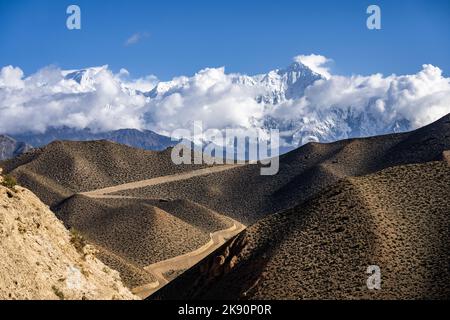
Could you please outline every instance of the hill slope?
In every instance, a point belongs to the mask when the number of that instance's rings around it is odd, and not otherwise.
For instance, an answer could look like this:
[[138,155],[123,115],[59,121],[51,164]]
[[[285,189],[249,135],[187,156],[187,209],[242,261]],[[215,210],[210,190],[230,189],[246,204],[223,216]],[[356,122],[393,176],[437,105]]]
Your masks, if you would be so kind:
[[0,260],[0,299],[135,299],[131,292],[123,286],[118,273],[107,267],[93,255],[93,248],[88,245],[84,247],[81,240],[67,231],[62,224],[47,207],[36,196],[26,189],[16,186],[14,191],[0,185]]
[[450,115],[447,116],[430,125],[409,133],[396,134],[360,139],[344,140],[328,144],[311,143],[280,157],[280,169],[276,176],[261,176],[259,165],[247,165],[211,175],[196,177],[186,181],[169,183],[116,193],[117,195],[187,199],[196,202],[213,210],[227,215],[247,225],[254,223],[271,213],[293,207],[343,178],[365,175],[396,165],[419,163],[441,159],[443,151],[450,150]]
[[203,165],[174,165],[170,158],[171,149],[159,152],[141,150],[107,141],[91,141],[87,142],[57,141],[27,154],[4,163],[5,171],[15,177],[22,184],[35,191],[40,198],[51,207],[68,228],[75,228],[100,250],[100,258],[110,266],[120,271],[126,284],[131,288],[153,282],[154,278],[143,269],[148,265],[193,251],[209,242],[211,233],[233,226],[234,220],[192,202],[167,198],[149,197],[141,199],[120,199],[97,198],[85,196],[82,192],[163,176],[172,175],[207,167]]
[[[392,167],[370,175],[344,179],[319,193],[299,206],[269,216],[250,227],[239,236],[198,265],[151,297],[157,299],[413,299],[450,299],[450,270],[447,265],[450,260],[450,167],[446,161]],[[369,265],[378,265],[381,269],[381,290],[368,290],[366,284],[367,277],[366,270]]]
[[[280,172],[274,176],[261,176],[259,165],[244,165],[200,175],[193,175],[188,179],[171,179],[137,189],[131,188],[112,194],[91,197],[79,193],[169,175],[176,175],[205,167],[200,165],[174,166],[170,158],[170,150],[159,152],[143,151],[106,141],[84,142],[56,142],[4,163],[6,170],[50,205],[67,226],[76,228],[100,249],[103,261],[122,272],[125,283],[131,287],[145,285],[153,279],[145,271],[148,265],[190,252],[206,243],[211,233],[239,222],[248,225],[254,224],[230,249],[232,261],[224,266],[228,271],[238,263],[241,267],[249,260],[249,268],[236,275],[242,280],[237,290],[230,281],[225,292],[232,297],[239,297],[253,286],[255,278],[272,270],[269,263],[279,269],[281,260],[310,254],[314,256],[319,248],[310,247],[310,252],[288,252],[305,232],[312,232],[296,250],[311,244],[334,243],[330,250],[347,252],[342,267],[351,266],[352,257],[361,263],[359,268],[365,268],[371,257],[380,258],[384,255],[375,252],[376,244],[388,241],[373,227],[388,223],[398,227],[404,222],[421,243],[401,243],[397,246],[412,254],[428,249],[426,241],[442,247],[433,231],[446,229],[438,221],[448,222],[442,212],[438,212],[439,218],[428,222],[437,226],[434,230],[427,230],[419,215],[416,225],[414,220],[403,222],[398,217],[391,221],[390,211],[378,211],[377,202],[383,202],[397,208],[403,203],[413,206],[391,213],[414,216],[423,212],[416,208],[423,206],[432,212],[447,207],[441,193],[449,193],[448,185],[440,184],[447,179],[446,162],[432,162],[449,158],[445,150],[450,150],[450,114],[435,123],[412,132],[361,139],[344,140],[328,144],[311,143],[280,157]],[[305,294],[303,286],[289,285],[284,293],[270,281],[267,288],[248,297],[305,297],[324,296],[328,269],[309,284],[315,290]],[[339,227],[333,228],[342,211],[349,211],[356,219],[356,225],[351,227],[351,239],[368,246],[352,248],[353,242],[338,237],[344,234]],[[414,188],[413,180],[403,180],[416,174],[415,165],[424,167],[423,183],[431,187],[422,191]],[[210,291],[179,289],[200,297],[214,297],[214,287]],[[412,284],[406,284],[408,292],[403,295],[389,290],[387,296],[413,297]],[[333,293],[337,297],[363,297],[348,289]],[[445,174],[436,183],[441,189],[433,190],[437,167]],[[427,204],[415,203],[415,199],[431,198],[435,195],[441,197]],[[327,252],[319,262],[327,266],[332,259]],[[335,201],[335,193],[344,195],[343,206]],[[309,216],[321,225],[303,225]],[[436,265],[440,265],[443,256],[429,256]],[[351,275],[356,270],[345,269],[335,276]],[[439,293],[433,289],[425,292],[432,297],[442,294],[442,285]],[[401,170],[392,177],[382,175],[390,170]],[[248,258],[240,251],[247,246],[252,258]],[[373,185],[364,182],[365,176],[375,180]],[[397,193],[406,186],[407,198]],[[384,252],[385,256],[394,261],[392,252]],[[374,204],[370,202],[373,196],[381,197]],[[305,268],[292,262],[293,268]],[[313,199],[320,199],[320,203],[312,204]],[[280,258],[279,252],[285,252],[286,257]],[[316,265],[312,258],[306,264]],[[419,283],[430,283],[421,277]],[[299,274],[300,279],[309,279],[303,274]],[[417,228],[425,232],[419,236]],[[196,288],[186,281],[188,288]],[[397,178],[399,186],[393,186]],[[364,284],[364,275],[359,280]]]
[[56,141],[42,148],[35,149],[22,156],[7,161],[2,164],[5,172],[16,177],[19,183],[33,190],[46,204],[53,206],[73,194],[124,183],[177,173],[202,167],[201,165],[174,165],[170,157],[171,149],[159,152],[142,150],[104,140],[83,142],[67,141]]
[[80,231],[89,241],[100,248],[106,262],[121,272],[127,285],[134,287],[145,284],[145,280],[153,279],[144,272],[136,272],[154,263],[193,251],[209,241],[211,233],[219,230],[228,228],[233,225],[233,220],[189,202],[181,201],[166,201],[139,199],[94,199],[81,195],[77,195],[66,200],[54,209],[58,217],[69,227],[73,227]]

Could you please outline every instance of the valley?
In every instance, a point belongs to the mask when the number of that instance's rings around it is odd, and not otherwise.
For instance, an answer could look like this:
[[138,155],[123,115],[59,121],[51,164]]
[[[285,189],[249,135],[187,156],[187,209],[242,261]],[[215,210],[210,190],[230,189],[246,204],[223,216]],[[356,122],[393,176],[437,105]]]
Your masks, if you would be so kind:
[[[163,299],[340,299],[440,298],[449,296],[448,275],[445,267],[450,251],[447,247],[450,224],[448,202],[450,198],[448,160],[450,120],[448,116],[415,131],[367,138],[343,140],[328,144],[310,143],[281,156],[279,173],[274,176],[261,176],[259,164],[231,165],[174,165],[170,159],[170,149],[163,151],[146,151],[107,141],[70,142],[58,141],[3,162],[1,166],[22,185],[30,189],[46,203],[67,228],[77,230],[98,250],[97,257],[111,268],[118,270],[125,285],[142,298]],[[380,264],[383,274],[383,290],[378,294],[364,288],[367,265]]]

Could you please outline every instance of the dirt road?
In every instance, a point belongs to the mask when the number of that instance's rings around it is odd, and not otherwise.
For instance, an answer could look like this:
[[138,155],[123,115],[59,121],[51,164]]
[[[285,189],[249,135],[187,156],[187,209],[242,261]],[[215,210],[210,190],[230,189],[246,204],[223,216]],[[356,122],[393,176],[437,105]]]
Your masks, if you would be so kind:
[[164,274],[171,272],[182,272],[192,267],[221,246],[228,240],[238,234],[246,228],[244,225],[236,221],[234,225],[230,228],[218,231],[210,234],[211,240],[201,247],[191,252],[169,259],[155,263],[144,268],[148,272],[152,274],[157,280],[157,281],[135,288],[131,291],[142,298],[146,298],[170,282],[165,278]]
[[[136,189],[151,186],[172,182],[190,179],[194,177],[201,176],[233,169],[242,165],[234,165],[224,165],[211,167],[172,175],[165,176],[144,180],[132,182],[110,187],[95,190],[81,193],[80,194],[90,197],[95,198],[104,198],[105,195],[122,191]],[[113,196],[109,195],[108,198],[120,198],[120,196]]]
[[[156,281],[132,289],[132,292],[144,299],[170,282],[164,275],[171,272],[180,273],[190,268],[221,246],[228,240],[244,230],[246,226],[233,219],[233,226],[227,229],[217,231],[210,234],[210,241],[196,250],[165,260],[155,263],[143,268],[148,272],[153,275]],[[119,185],[95,190],[81,193],[80,194],[93,198],[110,199],[143,199],[135,197],[115,195],[110,194],[121,191],[129,190],[171,182],[185,180],[195,177],[225,171],[241,166],[242,165],[224,165],[187,172],[144,180]]]

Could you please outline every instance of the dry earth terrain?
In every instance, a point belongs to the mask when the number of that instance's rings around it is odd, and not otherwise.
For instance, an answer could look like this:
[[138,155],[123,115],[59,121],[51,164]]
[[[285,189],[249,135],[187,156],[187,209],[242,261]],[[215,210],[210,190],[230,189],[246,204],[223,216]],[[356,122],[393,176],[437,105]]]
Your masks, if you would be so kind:
[[69,233],[51,211],[32,193],[26,189],[18,186],[8,188],[0,184],[0,299],[133,299],[137,298],[122,284],[119,273],[106,266],[95,257],[95,249],[85,243],[76,233]]
[[[370,175],[343,179],[331,187],[325,189],[299,206],[269,216],[256,223],[198,265],[155,294],[153,299],[450,299],[450,165],[443,161],[392,167]],[[382,282],[381,290],[368,290],[366,268],[371,265],[377,265],[381,268]]]
[[[192,165],[174,166],[170,159],[170,149],[162,152],[142,151],[106,141],[86,142],[56,142],[1,164],[12,175],[34,192],[50,206],[67,227],[75,227],[100,250],[100,257],[104,262],[120,271],[126,284],[148,294],[170,279],[177,278],[157,292],[152,298],[328,298],[448,298],[448,240],[448,200],[450,196],[447,150],[450,150],[450,114],[435,123],[412,132],[359,139],[344,140],[328,144],[311,143],[280,157],[280,172],[274,176],[260,176],[260,165],[246,165],[223,168]],[[207,250],[220,249],[208,256],[197,266],[183,273],[188,257],[204,258],[195,253],[212,240],[214,235],[235,225],[251,227],[222,246],[232,233]],[[384,289],[375,294],[364,290],[365,270],[370,263],[382,266]],[[179,267],[170,269],[170,262]],[[406,281],[408,272],[413,280]]]
[[140,197],[152,197],[185,199],[193,201],[248,225],[255,223],[269,214],[290,208],[301,203],[321,190],[336,183],[344,178],[366,175],[393,166],[426,162],[442,159],[443,152],[450,149],[450,114],[435,123],[412,132],[359,139],[344,140],[328,144],[310,143],[280,157],[280,170],[276,176],[261,176],[259,165],[238,166],[229,170],[208,175],[203,175],[184,181],[173,182],[113,193],[117,195]]

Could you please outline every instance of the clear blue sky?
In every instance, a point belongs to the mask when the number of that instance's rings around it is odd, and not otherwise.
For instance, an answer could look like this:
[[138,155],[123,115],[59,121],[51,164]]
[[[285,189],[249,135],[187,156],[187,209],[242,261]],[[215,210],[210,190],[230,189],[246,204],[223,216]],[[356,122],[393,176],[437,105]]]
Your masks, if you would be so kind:
[[[228,72],[237,72],[253,74],[288,65],[294,55],[316,53],[334,59],[333,73],[346,74],[395,73],[399,74],[414,73],[426,62],[440,67],[448,76],[450,69],[450,0],[335,1],[229,0],[138,1],[62,0],[0,0],[0,66],[9,65],[19,66],[28,74],[50,64],[69,69],[108,64],[113,71],[118,71],[121,67],[128,69],[134,77],[155,73],[162,81],[177,75],[190,75],[202,68],[225,66]],[[82,30],[70,32],[66,27],[66,7],[71,4],[80,5],[82,12]],[[366,28],[366,7],[371,4],[378,4],[382,10],[382,31],[371,31]],[[127,39],[137,33],[144,35],[139,42],[128,46],[124,45]]]

